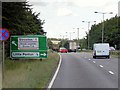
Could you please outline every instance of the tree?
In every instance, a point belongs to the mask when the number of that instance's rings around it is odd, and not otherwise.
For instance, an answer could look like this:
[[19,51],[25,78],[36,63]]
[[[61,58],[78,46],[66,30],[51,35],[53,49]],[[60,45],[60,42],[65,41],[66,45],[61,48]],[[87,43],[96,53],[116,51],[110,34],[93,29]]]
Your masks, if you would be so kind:
[[[2,5],[2,28],[7,28],[9,31],[11,35],[21,35],[36,34],[44,34],[44,31],[42,26],[45,22],[38,18],[38,17],[40,14],[41,13],[36,14],[35,12],[33,13],[30,7],[32,5],[27,4],[27,2],[3,2]],[[6,47],[7,56],[9,56],[10,52],[9,54],[10,46],[10,40],[8,40],[7,42],[6,40],[6,45],[5,49]]]
[[[116,45],[118,50],[119,48],[120,50],[120,44],[119,46],[120,42],[120,24],[119,26],[120,16],[119,18],[116,16],[110,19],[106,19],[108,20],[104,21],[104,42],[109,43],[111,47],[112,45],[114,47]],[[89,33],[90,38],[89,43],[90,41],[90,47],[92,47],[94,43],[101,43],[101,38],[102,32],[101,34],[102,30],[101,32],[102,28],[102,26],[103,22],[96,25],[93,25],[91,28],[90,32]]]

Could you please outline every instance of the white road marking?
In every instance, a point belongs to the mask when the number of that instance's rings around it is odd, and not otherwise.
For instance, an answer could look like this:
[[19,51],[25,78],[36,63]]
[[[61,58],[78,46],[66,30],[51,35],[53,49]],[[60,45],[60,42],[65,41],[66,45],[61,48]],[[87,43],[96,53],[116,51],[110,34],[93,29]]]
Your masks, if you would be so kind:
[[111,71],[108,72],[113,75],[114,73]]
[[99,66],[103,68],[102,64],[101,66],[100,64]]
[[90,58],[89,60],[91,60]]
[[60,54],[59,53],[60,59],[59,64],[55,73],[50,83],[49,84],[48,89],[46,90],[50,90],[50,89],[52,86],[57,76],[62,62],[62,58]]
[[94,60],[93,63],[96,63]]

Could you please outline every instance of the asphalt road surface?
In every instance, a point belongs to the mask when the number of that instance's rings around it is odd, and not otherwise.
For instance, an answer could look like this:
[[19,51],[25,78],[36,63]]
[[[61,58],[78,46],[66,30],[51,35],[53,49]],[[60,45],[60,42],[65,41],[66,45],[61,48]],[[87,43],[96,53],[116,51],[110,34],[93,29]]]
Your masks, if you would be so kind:
[[93,59],[91,53],[82,52],[80,53],[66,53],[68,54],[63,53],[61,54],[62,58],[62,63],[60,69],[53,85],[52,88],[118,88],[118,58],[114,58],[112,57],[109,59],[103,58]]

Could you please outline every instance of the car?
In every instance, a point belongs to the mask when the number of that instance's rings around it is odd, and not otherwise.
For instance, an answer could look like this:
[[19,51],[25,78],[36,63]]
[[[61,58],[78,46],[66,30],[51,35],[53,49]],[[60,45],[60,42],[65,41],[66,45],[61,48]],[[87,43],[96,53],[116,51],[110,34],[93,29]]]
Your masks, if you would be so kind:
[[59,49],[59,52],[63,53],[67,53],[68,51],[66,48],[62,47]]
[[110,47],[109,49],[110,51],[114,51],[116,49],[114,47]]

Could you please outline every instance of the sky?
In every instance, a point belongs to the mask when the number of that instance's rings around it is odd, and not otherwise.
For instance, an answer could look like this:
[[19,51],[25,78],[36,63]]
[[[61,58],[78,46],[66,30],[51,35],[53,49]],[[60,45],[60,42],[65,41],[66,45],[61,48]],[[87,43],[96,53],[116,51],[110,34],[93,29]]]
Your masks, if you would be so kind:
[[[88,23],[90,20],[90,25],[89,30],[91,27],[91,25],[101,23],[103,19],[103,14],[99,13],[94,13],[95,11],[105,13],[107,14],[104,14],[104,20],[109,19],[113,17],[118,14],[118,4],[119,0],[26,0],[32,5],[31,7],[33,11],[34,12],[39,13],[40,11],[40,16],[38,17],[42,20],[45,20],[45,24],[43,26],[44,31],[47,32],[47,37],[50,38],[64,38],[73,39],[77,39],[79,35],[79,39],[81,39],[85,37],[86,36],[86,32],[88,32]],[[113,14],[108,14],[109,12],[113,12]],[[84,23],[81,21],[85,21]],[[78,35],[78,31],[79,29],[79,33]],[[96,22],[96,23],[94,22],[95,20]],[[101,27],[102,29],[102,26]]]

